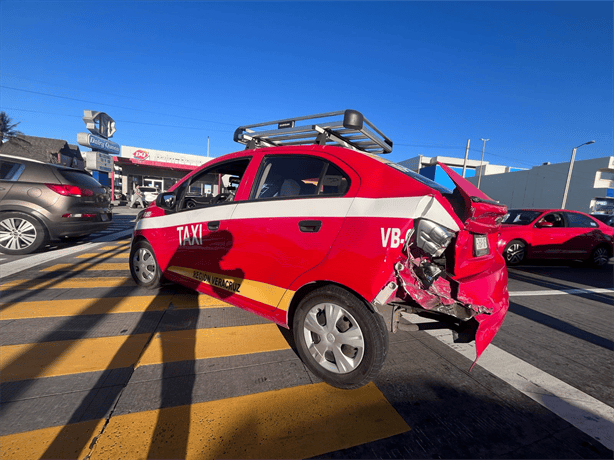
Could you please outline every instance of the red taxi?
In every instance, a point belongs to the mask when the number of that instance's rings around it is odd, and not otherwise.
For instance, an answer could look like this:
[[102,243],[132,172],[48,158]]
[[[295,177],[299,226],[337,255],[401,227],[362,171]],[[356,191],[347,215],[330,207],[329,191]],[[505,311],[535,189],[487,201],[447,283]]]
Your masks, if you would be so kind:
[[504,218],[498,248],[502,251],[508,265],[517,265],[530,259],[535,260],[553,259],[562,260],[582,260],[596,267],[602,267],[607,265],[612,254],[612,243],[614,239],[614,228],[611,227],[587,214],[576,211],[557,209],[511,209]]
[[138,285],[155,289],[164,278],[238,306],[292,330],[298,354],[309,369],[327,383],[342,388],[355,388],[371,381],[384,364],[388,346],[388,330],[409,329],[400,312],[428,313],[443,317],[459,338],[475,338],[477,359],[501,326],[508,307],[507,274],[504,258],[496,249],[500,222],[507,210],[444,165],[440,165],[457,185],[453,192],[404,167],[378,156],[392,151],[392,142],[357,111],[348,110],[240,127],[235,133],[235,140],[248,146],[245,150],[219,157],[189,174],[139,215],[132,239],[130,257],[131,274]]

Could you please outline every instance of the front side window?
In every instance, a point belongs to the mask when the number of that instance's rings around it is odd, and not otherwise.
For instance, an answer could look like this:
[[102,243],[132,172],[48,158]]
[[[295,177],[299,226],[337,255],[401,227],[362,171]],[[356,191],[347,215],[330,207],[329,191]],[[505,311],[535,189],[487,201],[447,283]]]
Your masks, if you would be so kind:
[[550,213],[541,218],[539,222],[544,222],[552,224],[551,227],[556,228],[566,227],[565,226],[565,222],[561,214],[561,213],[556,212],[558,213]]
[[350,182],[348,175],[335,165],[321,158],[306,156],[272,156],[265,158],[259,172],[252,194],[254,199],[325,196],[340,196],[345,194],[349,188]]
[[566,213],[568,224],[569,227],[578,228],[589,228],[593,227],[594,228],[598,227],[597,223],[589,217],[581,214],[571,213]]
[[252,157],[229,161],[205,169],[180,185],[176,191],[179,203],[179,209],[199,208],[234,201],[236,193]]

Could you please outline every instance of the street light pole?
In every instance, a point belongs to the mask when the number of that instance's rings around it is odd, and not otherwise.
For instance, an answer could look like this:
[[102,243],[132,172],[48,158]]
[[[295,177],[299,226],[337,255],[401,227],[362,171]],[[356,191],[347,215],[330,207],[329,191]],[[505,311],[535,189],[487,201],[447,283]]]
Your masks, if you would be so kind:
[[480,189],[480,185],[481,181],[483,166],[483,160],[485,148],[485,143],[491,139],[484,139],[482,138],[479,140],[483,141],[483,146],[480,164],[480,170],[478,179],[478,183],[477,188]]
[[573,148],[572,152],[566,183],[562,202],[561,209],[565,209],[568,193],[573,168],[577,149],[582,146],[594,143],[596,141],[592,140]]

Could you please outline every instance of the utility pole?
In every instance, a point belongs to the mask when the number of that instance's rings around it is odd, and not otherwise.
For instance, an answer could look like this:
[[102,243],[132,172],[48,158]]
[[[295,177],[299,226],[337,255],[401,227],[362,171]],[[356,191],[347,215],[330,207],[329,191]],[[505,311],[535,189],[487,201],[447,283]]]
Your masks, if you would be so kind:
[[467,142],[466,149],[463,166],[462,177],[464,178],[466,174],[466,169],[469,151],[470,145],[470,139],[468,139]]
[[483,141],[483,146],[480,164],[480,170],[478,179],[478,183],[477,188],[480,189],[480,185],[481,181],[483,166],[483,162],[485,147],[485,143],[491,139],[485,139],[481,138],[480,140]]
[[563,197],[561,209],[565,209],[570,182],[575,159],[576,152],[579,147],[590,144],[594,143],[596,141],[592,140],[573,148],[572,152],[566,183]]

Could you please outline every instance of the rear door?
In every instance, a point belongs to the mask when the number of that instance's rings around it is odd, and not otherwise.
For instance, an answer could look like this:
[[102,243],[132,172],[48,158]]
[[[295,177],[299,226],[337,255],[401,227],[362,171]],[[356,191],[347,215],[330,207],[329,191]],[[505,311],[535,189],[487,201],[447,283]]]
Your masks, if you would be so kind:
[[248,200],[238,203],[228,227],[235,243],[225,258],[230,265],[242,267],[245,279],[240,291],[247,293],[255,308],[270,309],[279,305],[286,290],[295,279],[321,262],[326,256],[339,232],[352,200],[350,191],[357,190],[359,180],[355,172],[328,155],[293,155],[274,154],[263,157]]
[[25,165],[15,160],[9,159],[0,159],[0,202],[4,198],[12,187],[14,183],[19,177],[21,173],[25,169]]
[[594,248],[604,239],[597,223],[589,217],[582,214],[570,212],[564,212],[563,215],[567,223],[568,237],[564,244],[565,253],[571,258],[583,259],[589,256]]

